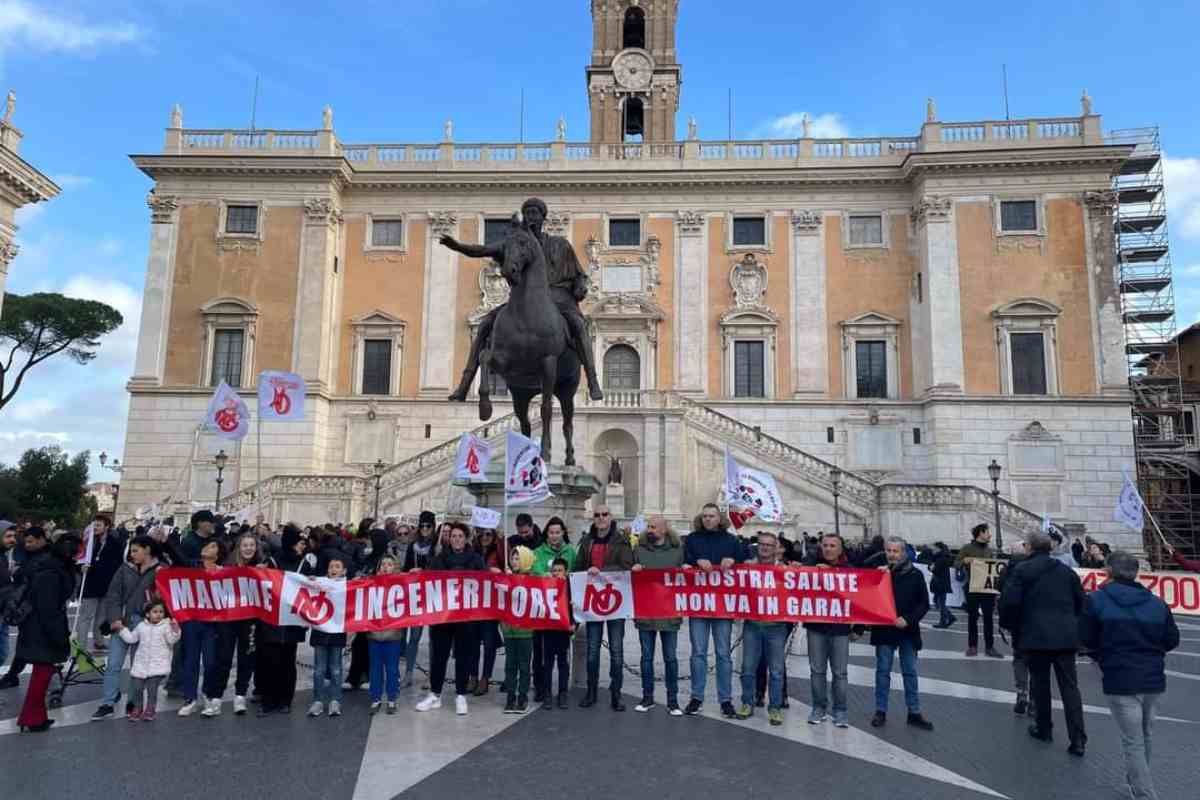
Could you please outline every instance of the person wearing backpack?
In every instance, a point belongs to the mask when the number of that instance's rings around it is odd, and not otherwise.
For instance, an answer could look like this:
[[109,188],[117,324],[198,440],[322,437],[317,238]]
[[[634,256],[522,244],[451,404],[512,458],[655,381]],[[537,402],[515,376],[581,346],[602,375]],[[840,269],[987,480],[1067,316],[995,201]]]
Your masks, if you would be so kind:
[[6,624],[20,626],[15,658],[33,664],[33,669],[17,724],[22,732],[45,732],[54,722],[46,714],[46,694],[57,664],[67,660],[70,654],[70,632],[66,610],[68,601],[72,598],[75,582],[73,558],[80,539],[75,535],[65,535],[52,545],[48,541],[44,529],[34,526],[25,531],[25,549],[28,557],[21,570],[21,586],[5,608]]

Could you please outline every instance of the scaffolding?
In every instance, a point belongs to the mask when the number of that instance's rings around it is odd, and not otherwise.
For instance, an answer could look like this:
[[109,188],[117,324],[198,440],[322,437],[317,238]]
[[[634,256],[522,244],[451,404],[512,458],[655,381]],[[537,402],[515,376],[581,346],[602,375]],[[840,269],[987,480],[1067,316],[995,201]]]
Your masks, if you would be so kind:
[[[1176,332],[1175,309],[1162,156],[1158,127],[1111,131],[1106,138],[1109,144],[1133,145],[1133,151],[1112,180],[1116,203],[1114,233],[1130,384],[1138,486],[1148,510],[1157,521],[1166,540],[1178,551],[1195,556],[1200,547],[1197,541],[1192,498],[1192,471],[1187,460],[1180,356]],[[1150,526],[1146,528],[1145,548],[1158,561],[1162,556],[1161,544]]]

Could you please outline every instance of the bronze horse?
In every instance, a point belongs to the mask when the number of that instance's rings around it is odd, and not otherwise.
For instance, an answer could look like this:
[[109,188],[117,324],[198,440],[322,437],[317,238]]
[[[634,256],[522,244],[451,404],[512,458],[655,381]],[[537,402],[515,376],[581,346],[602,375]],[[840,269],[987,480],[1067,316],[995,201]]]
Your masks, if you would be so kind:
[[493,370],[503,378],[513,398],[514,408],[524,435],[531,436],[529,408],[534,397],[541,394],[542,456],[547,465],[551,462],[552,440],[553,398],[557,397],[562,408],[566,466],[574,465],[573,431],[574,395],[580,382],[580,363],[571,345],[569,327],[550,296],[545,255],[536,237],[520,223],[514,222],[505,240],[501,271],[511,288],[509,300],[498,312],[489,343],[480,358],[479,404],[480,420],[485,421],[491,418],[490,374]]

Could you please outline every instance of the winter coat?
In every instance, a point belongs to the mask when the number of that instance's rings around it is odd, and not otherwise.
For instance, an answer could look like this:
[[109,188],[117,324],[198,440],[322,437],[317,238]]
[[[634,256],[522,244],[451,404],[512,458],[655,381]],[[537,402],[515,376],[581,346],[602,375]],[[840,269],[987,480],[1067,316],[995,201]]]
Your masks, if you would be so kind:
[[1102,671],[1102,686],[1105,694],[1119,695],[1165,692],[1165,654],[1179,645],[1180,635],[1174,619],[1165,603],[1139,583],[1114,580],[1089,595],[1080,628],[1082,646],[1092,651]]
[[[619,531],[615,521],[610,523],[606,539],[608,547],[601,571],[607,572],[616,571],[628,571],[635,562],[633,547],[627,535]],[[593,544],[599,543],[594,523],[578,545],[572,572],[586,572],[591,567],[591,551]]]
[[114,529],[106,533],[103,542],[93,547],[92,560],[85,574],[82,595],[84,599],[103,599],[114,576],[124,563],[125,549],[125,540]]
[[534,561],[531,574],[541,576],[546,576],[550,575],[553,561],[560,558],[567,562],[567,572],[573,571],[576,555],[576,551],[574,547],[564,541],[556,551],[547,541],[533,551]]
[[132,630],[124,626],[118,633],[125,643],[138,645],[133,658],[130,674],[133,678],[143,679],[151,677],[170,675],[171,669],[173,648],[180,638],[180,631],[172,628],[169,620],[165,618],[157,624],[152,624],[147,620],[143,620]]
[[[261,620],[256,622],[256,641],[273,644],[296,644],[304,641],[307,630],[304,626],[291,625],[283,626],[272,625]],[[314,563],[316,558],[309,559],[310,553],[301,558],[290,553],[281,553],[278,559],[273,559],[263,566],[289,572],[296,572],[309,578],[316,574]]]
[[930,591],[935,594],[949,594],[953,591],[950,571],[954,559],[952,554],[947,550],[939,550],[932,556],[931,567]]
[[441,553],[429,559],[427,569],[437,571],[486,571],[482,557],[477,551],[467,548],[460,552],[456,552],[447,546]]
[[28,587],[29,596],[34,610],[20,626],[14,659],[36,664],[56,664],[66,661],[70,654],[69,631],[66,608],[73,595],[75,578],[65,563],[44,549],[36,553],[29,554],[21,569],[19,580]]
[[1013,647],[1025,651],[1073,651],[1079,648],[1079,620],[1087,601],[1079,578],[1074,570],[1065,566],[1045,553],[1035,553],[1023,560],[1006,573],[999,601],[1001,627],[1013,631]]
[[518,546],[524,546],[534,551],[546,541],[545,536],[540,527],[535,524],[532,527],[532,536],[528,539],[524,538],[518,533],[514,533],[508,536],[507,545],[510,551]]
[[747,548],[735,535],[724,529],[710,530],[701,528],[691,532],[684,540],[684,562],[695,567],[699,560],[707,560],[715,566],[725,559],[730,558],[736,563],[745,562],[748,557]]
[[[635,551],[635,561],[646,569],[664,569],[682,566],[684,555],[682,543],[674,532],[668,532],[665,538],[659,543],[652,543],[648,535],[642,537]],[[659,619],[635,619],[635,625],[639,630],[678,631],[682,623],[682,618],[661,618]]]
[[428,563],[433,554],[434,544],[434,540],[424,541],[417,539],[408,546],[402,570],[407,572],[417,568],[427,568]]
[[9,566],[9,555],[8,551],[0,550],[0,611],[4,608],[7,597],[12,593],[14,576],[12,571]]
[[872,626],[870,644],[877,646],[898,646],[906,639],[913,642],[916,650],[922,649],[922,641],[919,623],[929,610],[929,592],[924,575],[911,562],[907,561],[898,567],[890,567],[893,593],[897,616],[905,619],[907,626],[904,630],[891,625]]
[[141,619],[145,605],[156,592],[155,579],[159,564],[156,562],[141,573],[135,565],[125,562],[118,571],[111,582],[100,611],[99,620],[109,623],[121,619],[126,627],[135,627]]

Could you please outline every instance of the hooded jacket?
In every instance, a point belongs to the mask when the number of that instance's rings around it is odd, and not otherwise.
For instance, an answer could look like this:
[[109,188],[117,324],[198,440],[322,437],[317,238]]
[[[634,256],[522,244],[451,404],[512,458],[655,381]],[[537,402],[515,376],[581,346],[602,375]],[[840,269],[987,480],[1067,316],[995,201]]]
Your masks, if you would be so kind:
[[108,623],[121,619],[126,627],[136,627],[142,616],[145,605],[156,592],[155,579],[159,564],[157,561],[142,571],[129,562],[124,563],[110,582],[108,591],[102,604],[99,619]]
[[[529,574],[534,561],[533,551],[523,545],[518,545],[509,552],[516,555],[517,564],[514,574]],[[531,639],[535,633],[532,629],[508,625],[501,623],[500,629],[505,639]],[[481,558],[478,553],[474,553],[477,558]]]
[[567,571],[571,572],[574,568],[576,552],[573,546],[563,541],[558,549],[553,548],[547,540],[533,550],[534,563],[530,574],[541,576],[546,576],[550,575],[553,561],[560,558],[564,559],[567,564]]
[[144,679],[150,677],[170,675],[173,647],[180,638],[181,632],[172,628],[169,620],[165,618],[156,625],[142,619],[133,630],[124,626],[119,632],[121,639],[128,644],[138,644],[132,663],[130,674],[133,678]]
[[1102,672],[1102,686],[1105,694],[1124,695],[1147,693],[1162,693],[1165,689],[1165,654],[1178,646],[1181,634],[1166,604],[1139,583],[1114,580],[1088,596],[1084,615],[1080,625],[1080,636],[1083,646],[1093,651]]
[[[664,569],[682,566],[684,555],[682,543],[677,534],[669,530],[661,542],[653,543],[647,534],[640,539],[634,555],[636,563],[647,569]],[[663,618],[661,619],[635,619],[635,625],[639,630],[678,631],[682,622],[682,618]]]
[[1073,570],[1043,552],[1035,552],[1005,574],[999,602],[1001,627],[1013,631],[1015,648],[1024,651],[1073,651],[1079,648],[1079,619],[1087,602],[1079,577]]

